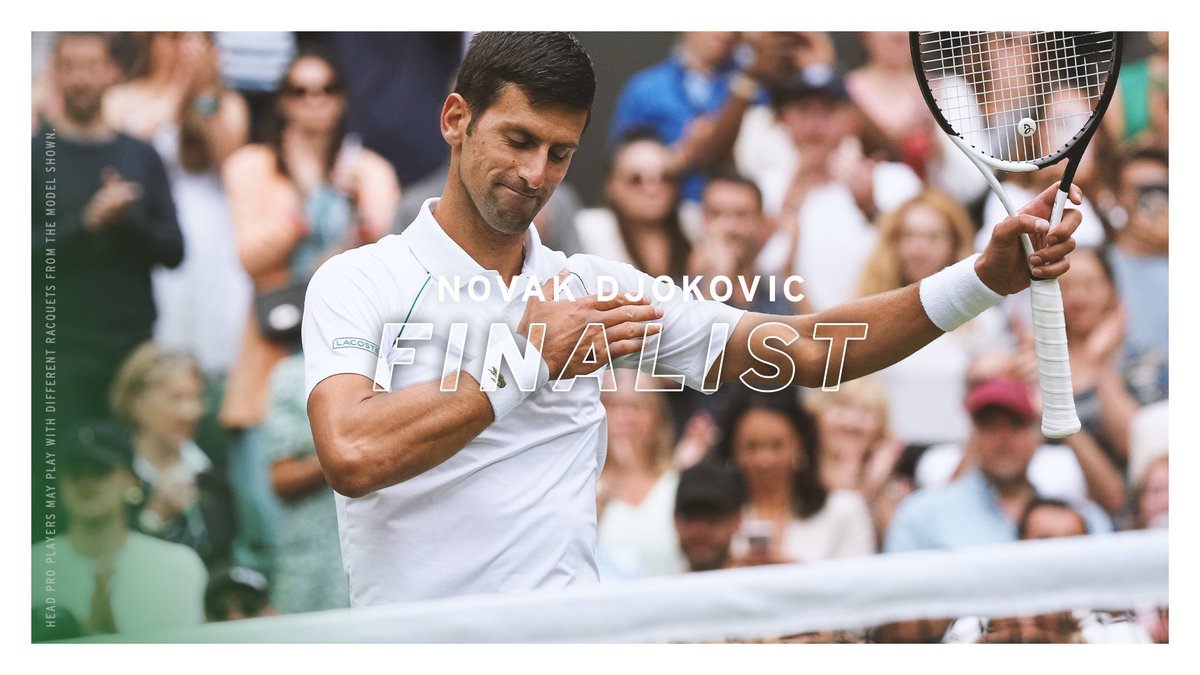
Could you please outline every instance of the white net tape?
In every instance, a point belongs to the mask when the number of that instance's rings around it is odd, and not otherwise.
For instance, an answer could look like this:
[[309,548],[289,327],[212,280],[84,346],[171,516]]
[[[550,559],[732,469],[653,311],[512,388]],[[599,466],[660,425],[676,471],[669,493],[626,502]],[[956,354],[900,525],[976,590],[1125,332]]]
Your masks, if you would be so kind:
[[228,642],[569,643],[702,642],[758,639],[816,631],[853,630],[899,620],[972,616],[1014,616],[1090,608],[1127,608],[1168,605],[1168,538],[1165,529],[1019,543],[966,549],[871,556],[802,565],[782,565],[662,577],[531,594],[464,597],[400,605],[314,613],[208,625],[194,630],[164,633],[152,638],[167,642]]

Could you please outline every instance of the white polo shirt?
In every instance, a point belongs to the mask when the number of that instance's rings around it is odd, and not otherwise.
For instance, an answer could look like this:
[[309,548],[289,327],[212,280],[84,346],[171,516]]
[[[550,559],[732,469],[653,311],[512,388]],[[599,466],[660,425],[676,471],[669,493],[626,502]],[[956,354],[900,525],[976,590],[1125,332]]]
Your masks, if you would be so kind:
[[[336,497],[341,546],[353,607],[459,595],[546,589],[597,581],[595,489],[606,450],[606,422],[596,378],[578,378],[570,391],[554,391],[552,382],[530,395],[513,412],[495,422],[448,460],[418,476],[359,498]],[[628,265],[588,255],[567,256],[542,246],[534,226],[526,231],[524,264],[510,301],[498,290],[499,274],[481,267],[445,233],[430,212],[437,200],[427,200],[415,221],[402,233],[333,257],[320,268],[307,289],[303,326],[307,394],[326,377],[350,372],[373,378],[384,323],[432,323],[431,338],[402,342],[415,350],[414,363],[393,368],[390,391],[441,379],[452,323],[468,324],[463,363],[482,355],[491,324],[504,322],[514,334],[527,304],[523,290],[531,277],[539,285],[565,268],[571,270],[570,289],[577,298],[597,291],[601,275],[617,279],[621,289],[653,288],[653,279]],[[680,292],[669,300],[653,302],[664,309],[663,332],[651,340],[647,353],[658,347],[656,374],[684,375],[686,385],[698,389],[744,311],[714,302],[689,300]],[[456,301],[446,288],[457,277],[463,287],[477,275],[493,285],[486,300],[473,299],[464,290]],[[613,364],[619,367],[638,367],[637,353]],[[478,386],[470,376],[461,375],[459,386]],[[727,324],[728,331],[713,333],[712,324]]]

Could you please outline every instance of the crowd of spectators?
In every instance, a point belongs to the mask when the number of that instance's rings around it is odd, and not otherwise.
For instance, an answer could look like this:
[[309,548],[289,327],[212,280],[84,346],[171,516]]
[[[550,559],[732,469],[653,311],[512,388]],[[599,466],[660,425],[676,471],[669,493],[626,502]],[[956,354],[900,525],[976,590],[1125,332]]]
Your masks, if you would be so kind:
[[[298,304],[312,272],[330,256],[404,229],[422,200],[440,193],[448,157],[435,121],[467,37],[459,34],[151,33],[34,34],[32,226],[34,345],[53,344],[57,359],[55,408],[34,415],[34,440],[53,430],[61,457],[49,487],[40,446],[34,446],[34,638],[54,639],[348,606],[332,489],[324,481],[304,409]],[[1149,56],[1125,64],[1117,96],[1076,178],[1087,196],[1071,270],[1062,280],[1075,400],[1085,430],[1062,442],[1043,438],[1027,298],[1013,297],[892,367],[829,391],[796,388],[765,395],[733,384],[713,394],[635,391],[633,373],[617,372],[617,391],[604,392],[609,442],[596,497],[601,581],[727,568],[1167,526],[1168,272],[1167,33],[1152,33]],[[775,314],[806,313],[911,284],[979,250],[1002,211],[987,185],[934,125],[912,75],[905,33],[862,33],[860,63],[839,52],[828,33],[681,33],[671,54],[651,54],[615,97],[604,155],[575,157],[606,166],[601,203],[584,204],[566,183],[535,221],[544,241],[567,252],[597,254],[670,279],[802,275],[804,298],[794,302],[736,291],[727,303]],[[1099,630],[1092,614],[898,624],[872,633],[889,640],[1166,639],[1165,610],[1134,634]],[[1056,181],[1062,167],[1006,178],[1014,202]],[[58,311],[54,342],[41,331],[49,288]],[[46,607],[48,551],[55,551],[56,607]],[[34,402],[43,400],[44,363],[33,360]],[[47,184],[54,186],[56,210],[40,209]]]

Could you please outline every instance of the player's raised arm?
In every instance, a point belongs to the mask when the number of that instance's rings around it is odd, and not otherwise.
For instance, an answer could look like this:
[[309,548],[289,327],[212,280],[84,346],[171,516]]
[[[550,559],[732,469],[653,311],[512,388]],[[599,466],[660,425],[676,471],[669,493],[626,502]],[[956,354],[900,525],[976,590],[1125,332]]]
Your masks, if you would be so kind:
[[[833,369],[832,382],[857,378],[898,362],[944,333],[960,326],[1007,295],[1028,287],[1030,265],[1038,279],[1059,278],[1070,266],[1065,256],[1076,247],[1072,236],[1082,219],[1077,210],[1068,210],[1054,232],[1049,232],[1048,219],[1058,187],[1056,183],[1028,203],[1018,214],[999,223],[983,253],[968,258],[911,286],[857,300],[815,314],[787,317],[749,313],[738,323],[727,345],[720,381],[733,381],[745,376],[744,382],[760,388],[778,388],[789,383],[818,388],[826,381],[827,364]],[[1028,233],[1035,242],[1035,253],[1027,259],[1020,244],[1020,234]],[[1082,201],[1082,193],[1073,185],[1069,196],[1074,203]],[[837,328],[828,324],[849,324],[861,326]],[[715,368],[709,371],[710,382],[717,377]],[[843,363],[839,358],[842,348],[846,352]],[[827,325],[816,334],[818,324]]]

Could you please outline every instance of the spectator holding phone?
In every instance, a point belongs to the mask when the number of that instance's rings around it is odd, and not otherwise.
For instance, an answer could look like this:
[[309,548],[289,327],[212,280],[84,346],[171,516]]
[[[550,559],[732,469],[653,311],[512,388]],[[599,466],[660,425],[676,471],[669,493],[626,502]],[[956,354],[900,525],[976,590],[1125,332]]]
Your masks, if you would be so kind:
[[874,553],[875,536],[870,513],[861,495],[851,490],[827,490],[821,482],[816,426],[811,416],[798,405],[793,389],[769,394],[752,392],[730,406],[723,426],[724,436],[715,449],[715,457],[724,461],[732,468],[743,484],[746,498],[741,527],[734,541],[733,553],[747,564],[805,562]]

